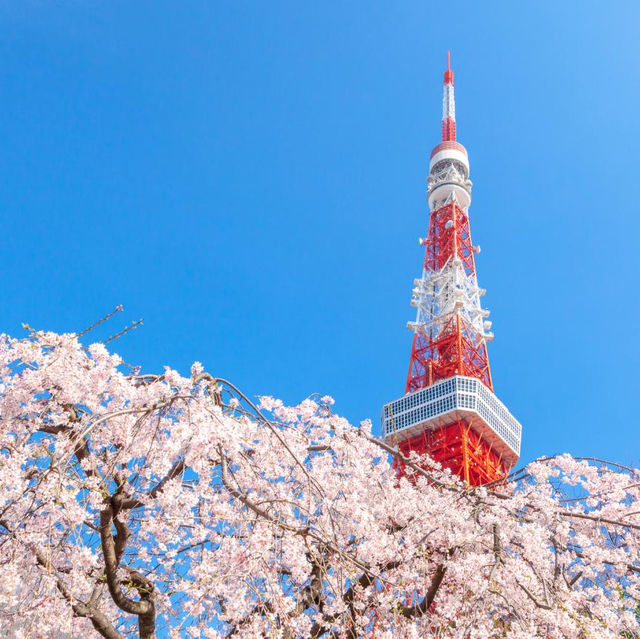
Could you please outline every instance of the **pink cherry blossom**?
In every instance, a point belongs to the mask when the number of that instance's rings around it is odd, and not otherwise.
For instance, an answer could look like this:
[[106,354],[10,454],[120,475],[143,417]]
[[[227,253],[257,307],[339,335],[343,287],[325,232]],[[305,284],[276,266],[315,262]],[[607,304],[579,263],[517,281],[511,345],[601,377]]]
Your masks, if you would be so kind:
[[[26,339],[0,338],[0,581],[0,636],[9,638],[126,637],[279,638],[517,639],[614,638],[638,636],[640,477],[636,470],[566,455],[536,461],[499,484],[468,489],[457,478],[418,458],[406,459],[374,436],[369,420],[355,427],[334,413],[330,396],[313,396],[292,407],[267,396],[255,403],[228,382],[211,376],[196,362],[187,378],[168,367],[159,375],[131,375],[101,343],[86,348],[72,335],[34,332]],[[393,467],[394,457],[405,470],[401,478]]]

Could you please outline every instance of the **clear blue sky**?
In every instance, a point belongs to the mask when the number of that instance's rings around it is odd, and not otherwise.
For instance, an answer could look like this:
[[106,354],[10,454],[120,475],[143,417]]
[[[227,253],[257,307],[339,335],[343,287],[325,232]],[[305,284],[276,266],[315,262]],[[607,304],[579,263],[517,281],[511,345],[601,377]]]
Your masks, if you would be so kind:
[[439,136],[442,74],[446,49],[450,47],[455,72],[459,139],[469,150],[474,191],[471,216],[474,239],[483,249],[476,263],[497,337],[489,349],[496,391],[524,425],[523,462],[544,454],[566,451],[638,463],[638,256],[640,232],[637,190],[640,88],[639,4],[635,2],[453,2],[345,3],[290,2],[42,1],[0,2],[0,331],[21,335],[21,322],[56,331],[78,331],[121,302],[126,308],[109,330],[142,316],[145,326],[115,343],[118,353],[152,371],[167,363],[185,372],[194,359],[253,394],[272,394],[296,403],[315,391],[334,395],[337,410],[356,422],[368,416],[377,424],[381,404],[402,394],[410,351],[410,290],[423,260],[416,239],[426,232],[425,180],[429,153]]

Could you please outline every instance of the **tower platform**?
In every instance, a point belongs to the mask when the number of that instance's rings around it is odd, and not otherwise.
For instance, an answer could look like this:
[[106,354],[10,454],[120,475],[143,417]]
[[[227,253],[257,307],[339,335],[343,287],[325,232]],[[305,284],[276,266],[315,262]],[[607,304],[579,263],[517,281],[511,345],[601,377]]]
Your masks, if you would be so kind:
[[463,420],[487,442],[509,467],[516,463],[520,454],[522,426],[511,414],[503,403],[478,378],[456,375],[397,399],[384,405],[382,412],[382,435],[386,442],[393,445],[400,441],[407,440],[426,431],[434,430],[446,425]]

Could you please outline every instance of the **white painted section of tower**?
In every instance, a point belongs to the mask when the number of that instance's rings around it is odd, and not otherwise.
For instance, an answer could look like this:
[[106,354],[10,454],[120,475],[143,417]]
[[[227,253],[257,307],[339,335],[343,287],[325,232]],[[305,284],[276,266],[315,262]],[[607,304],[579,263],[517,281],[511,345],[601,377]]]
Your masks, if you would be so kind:
[[427,182],[428,186],[428,202],[430,211],[441,207],[453,197],[461,208],[466,210],[471,205],[471,182],[467,178],[469,170],[468,161],[463,163],[458,160],[449,162],[447,156],[443,153],[443,158],[437,163],[433,165]]
[[450,118],[455,121],[455,106],[454,89],[453,84],[448,83],[444,85],[443,102],[443,120]]
[[435,337],[441,333],[451,318],[457,313],[473,331],[476,343],[482,339],[491,339],[491,335],[486,331],[484,322],[489,313],[481,307],[480,297],[484,292],[478,287],[475,275],[468,276],[465,272],[460,258],[451,260],[439,271],[423,271],[422,278],[414,280],[412,304],[418,308],[416,323],[422,330]]
[[[463,164],[466,168],[466,174],[469,175],[469,163],[467,154],[461,150],[456,148],[444,148],[440,150],[430,159],[429,169],[430,173],[435,165],[444,160],[454,160]],[[465,148],[458,143],[453,143],[458,147]],[[444,146],[443,144],[438,146]]]

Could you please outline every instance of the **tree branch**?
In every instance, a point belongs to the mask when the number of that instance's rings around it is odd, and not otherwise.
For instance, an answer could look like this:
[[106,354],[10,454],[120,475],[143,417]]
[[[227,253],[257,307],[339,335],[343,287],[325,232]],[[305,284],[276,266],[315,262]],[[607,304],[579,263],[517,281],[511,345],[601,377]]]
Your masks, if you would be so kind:
[[132,578],[132,582],[141,596],[140,601],[136,601],[128,597],[122,592],[117,575],[118,561],[116,546],[112,532],[112,527],[114,523],[112,508],[110,505],[100,513],[100,533],[101,543],[105,564],[105,572],[109,591],[113,600],[121,610],[138,616],[140,639],[149,639],[155,636],[155,608],[152,599],[153,595],[151,582],[146,580],[145,588],[150,586],[152,590],[143,594]]
[[422,616],[428,612],[435,599],[435,597],[441,585],[447,570],[443,563],[437,566],[437,567],[428,590],[421,602],[414,606],[409,607],[403,606],[401,607],[401,611],[404,616],[408,618],[413,618]]
[[[162,492],[167,483],[182,473],[185,468],[185,464],[183,460],[178,460],[172,467],[166,476],[157,483],[146,495],[152,499],[155,498],[158,494]],[[118,507],[125,509],[142,508],[145,504],[137,498],[128,497],[130,498],[123,498],[118,501]]]
[[[88,618],[98,633],[105,639],[122,639],[122,635],[118,632],[105,615],[99,610],[94,607],[95,602],[93,599],[87,604],[73,597],[73,596],[59,576],[56,576],[56,586],[64,598],[71,606],[74,616]],[[51,560],[47,558],[42,550],[34,548],[37,563],[44,568],[50,573],[57,570],[53,566]]]

